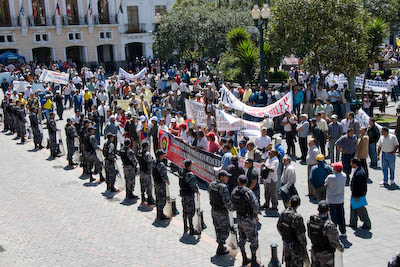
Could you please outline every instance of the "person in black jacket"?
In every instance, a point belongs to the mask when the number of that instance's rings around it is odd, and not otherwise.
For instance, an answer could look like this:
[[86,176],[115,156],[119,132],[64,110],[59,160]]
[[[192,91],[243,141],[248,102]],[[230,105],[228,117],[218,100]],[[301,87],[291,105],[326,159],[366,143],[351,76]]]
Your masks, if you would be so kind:
[[369,122],[369,126],[367,132],[367,133],[369,137],[369,144],[368,151],[371,162],[370,163],[370,167],[372,168],[376,168],[377,166],[377,150],[376,145],[379,140],[380,136],[380,132],[378,128],[375,124],[375,120],[374,118],[370,118]]
[[232,164],[231,164],[228,166],[226,171],[231,175],[229,178],[227,185],[228,185],[229,193],[231,194],[233,190],[237,185],[237,180],[240,175],[244,175],[245,173],[245,171],[242,166],[239,165],[239,160],[238,156],[233,156],[231,159]]
[[[356,158],[352,158],[352,168],[356,169],[353,175],[351,182],[351,186],[352,198],[356,201],[360,201],[360,198],[365,197],[367,192],[367,176],[365,170],[362,168],[360,159]],[[350,225],[348,225],[354,229],[357,228],[358,216],[363,223],[361,228],[367,230],[371,230],[371,224],[366,207],[364,206],[354,209],[351,205],[350,210],[351,208]]]

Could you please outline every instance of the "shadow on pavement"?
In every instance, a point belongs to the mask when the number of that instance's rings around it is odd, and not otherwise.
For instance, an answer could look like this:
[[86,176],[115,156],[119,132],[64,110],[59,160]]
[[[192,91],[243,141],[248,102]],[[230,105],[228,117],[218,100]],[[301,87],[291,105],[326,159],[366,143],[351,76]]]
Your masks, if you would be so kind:
[[184,244],[195,245],[200,242],[200,236],[191,236],[187,234],[184,234],[179,240],[180,242]]
[[65,167],[61,165],[57,165],[55,166],[51,166],[55,169],[65,169]]
[[39,150],[34,148],[32,149],[26,151],[28,152],[37,152]]
[[277,210],[266,209],[265,213],[265,217],[279,217],[279,211]]
[[82,186],[89,187],[96,187],[100,184],[99,183],[87,182],[82,184],[84,185]]
[[211,263],[218,266],[234,266],[235,262],[235,257],[234,259],[231,255],[227,254],[228,255],[218,256],[214,256],[210,258]]
[[52,161],[56,159],[57,158],[55,158],[51,156],[46,159],[48,161]]
[[120,204],[125,206],[129,206],[133,205],[137,203],[137,198],[135,199],[127,199],[125,198]]
[[341,241],[345,249],[350,248],[352,245],[352,243],[348,241],[347,237],[341,236],[339,238]]
[[153,206],[152,206],[141,204],[138,208],[139,211],[144,212],[151,212],[153,210]]
[[160,221],[162,220],[155,219],[155,221],[151,224],[155,227],[160,228],[167,228],[169,226],[170,222],[170,220],[166,220]]
[[365,239],[371,239],[373,234],[373,233],[368,230],[361,229],[357,229],[355,232],[355,236]]
[[88,179],[89,177],[85,174],[81,174],[79,177],[79,179],[84,180]]
[[75,168],[71,166],[68,165],[63,168],[65,171],[74,170]]

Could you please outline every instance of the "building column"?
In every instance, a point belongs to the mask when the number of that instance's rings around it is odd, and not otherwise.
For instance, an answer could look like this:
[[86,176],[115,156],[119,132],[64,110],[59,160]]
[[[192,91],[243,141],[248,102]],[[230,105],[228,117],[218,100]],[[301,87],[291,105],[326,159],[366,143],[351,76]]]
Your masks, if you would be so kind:
[[118,46],[116,45],[112,45],[113,53],[113,61],[119,61],[118,52]]
[[121,44],[120,47],[120,61],[126,61],[126,52],[125,48],[126,46],[125,44]]
[[111,24],[115,24],[116,22],[116,11],[115,0],[110,0],[112,1],[108,1],[108,5],[109,11],[110,22]]
[[153,58],[153,51],[152,47],[153,43],[145,43],[144,46],[144,50],[143,48],[144,52],[143,54],[146,58],[150,57]]
[[85,45],[82,50],[82,58],[83,56],[82,60],[86,63],[88,62],[88,49]]
[[16,18],[15,11],[14,1],[9,1],[9,9],[11,20],[11,26],[13,27],[17,26],[17,22]]
[[53,61],[56,61],[57,60],[56,56],[56,52],[55,48],[50,48],[51,53],[51,57]]

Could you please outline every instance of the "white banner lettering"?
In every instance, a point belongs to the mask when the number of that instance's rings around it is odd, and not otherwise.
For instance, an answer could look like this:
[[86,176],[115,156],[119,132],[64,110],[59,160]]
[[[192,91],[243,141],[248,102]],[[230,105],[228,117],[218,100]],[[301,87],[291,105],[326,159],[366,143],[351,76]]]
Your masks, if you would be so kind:
[[63,84],[65,85],[69,83],[69,73],[51,71],[49,70],[44,70],[41,75],[39,79],[39,81],[53,82],[54,83]]
[[119,73],[118,75],[120,79],[131,80],[133,81],[139,79],[137,78],[143,79],[145,75],[146,72],[147,74],[147,67],[146,67],[141,70],[141,71],[134,75],[127,72],[124,69],[120,68],[119,69]]
[[202,127],[206,127],[207,125],[207,117],[205,111],[205,104],[200,102],[195,101],[186,99],[185,102],[186,114],[188,119],[195,120],[196,125]]
[[[355,118],[359,123],[361,127],[363,126],[367,128],[369,127],[369,122],[370,118],[369,116],[363,109],[359,109],[355,117]],[[380,131],[383,127],[377,123],[375,123],[375,124]],[[394,134],[394,130],[393,129],[389,129],[389,132],[393,134]]]
[[13,81],[13,89],[17,91],[19,93],[24,93],[25,91],[25,90],[30,83],[25,81]]

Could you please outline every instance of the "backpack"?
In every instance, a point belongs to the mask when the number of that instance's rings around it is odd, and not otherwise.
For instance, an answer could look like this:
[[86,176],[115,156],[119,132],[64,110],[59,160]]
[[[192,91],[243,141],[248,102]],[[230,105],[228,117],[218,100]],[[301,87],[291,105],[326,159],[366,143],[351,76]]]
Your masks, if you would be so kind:
[[140,152],[139,151],[138,158],[138,159],[140,171],[144,172],[148,172],[149,171],[149,167],[148,164],[144,158],[145,153],[142,152],[144,151]]

